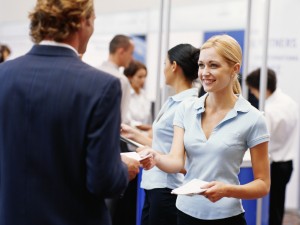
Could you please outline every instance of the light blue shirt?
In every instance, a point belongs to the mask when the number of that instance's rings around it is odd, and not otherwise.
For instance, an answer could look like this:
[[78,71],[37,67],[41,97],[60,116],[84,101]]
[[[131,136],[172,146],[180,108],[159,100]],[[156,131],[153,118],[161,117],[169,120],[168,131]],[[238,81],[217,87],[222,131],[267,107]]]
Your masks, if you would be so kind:
[[[219,181],[231,184],[239,185],[238,175],[240,171],[240,167],[246,150],[255,146],[261,143],[269,141],[269,134],[267,130],[265,119],[262,113],[255,108],[240,95],[233,109],[227,113],[225,117],[213,130],[208,140],[201,127],[201,114],[205,111],[204,102],[208,94],[199,98],[195,98],[185,101],[179,106],[174,119],[174,125],[184,129],[184,144],[187,156],[186,167],[187,173],[184,179],[184,183],[188,182],[195,178],[206,181]],[[223,198],[217,202],[213,203],[201,195],[188,196],[178,195],[176,205],[178,209],[191,216],[200,219],[207,220],[227,218],[240,214],[244,211],[240,199],[232,198]]]
[[[173,139],[173,121],[177,107],[183,100],[189,98],[198,96],[198,88],[191,88],[168,98],[164,105],[162,107],[157,117],[153,123],[153,131],[152,148],[166,154],[170,151]],[[168,173],[162,171],[156,167],[155,167],[150,170],[143,170],[141,186],[143,188],[149,190],[156,188],[168,188],[172,189],[176,188],[182,184],[183,178],[183,174],[177,173],[172,174]]]

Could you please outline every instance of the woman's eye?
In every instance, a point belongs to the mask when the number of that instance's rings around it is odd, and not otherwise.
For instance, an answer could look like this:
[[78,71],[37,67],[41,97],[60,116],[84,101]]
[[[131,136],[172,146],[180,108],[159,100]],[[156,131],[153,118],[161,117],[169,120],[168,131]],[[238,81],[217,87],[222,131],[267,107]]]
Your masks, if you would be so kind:
[[199,65],[199,68],[204,68],[204,64],[201,63],[197,64]]

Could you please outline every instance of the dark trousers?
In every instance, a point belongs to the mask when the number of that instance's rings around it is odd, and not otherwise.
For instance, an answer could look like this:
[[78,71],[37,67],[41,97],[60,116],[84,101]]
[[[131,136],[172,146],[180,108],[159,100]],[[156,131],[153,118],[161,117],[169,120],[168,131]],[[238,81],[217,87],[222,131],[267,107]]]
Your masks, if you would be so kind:
[[136,212],[137,192],[137,178],[133,179],[135,180],[130,181],[128,186],[124,194],[120,198],[115,201],[114,206],[114,211],[112,217],[112,224],[115,225],[136,225]]
[[178,210],[178,225],[247,225],[244,215],[244,213],[240,214],[239,215],[223,219],[211,220],[203,220],[192,217]]
[[[129,182],[129,183],[123,195],[115,198],[105,200],[110,212],[112,219],[112,224],[115,225],[136,225],[136,218],[137,186],[137,176],[136,178]],[[121,143],[121,152],[128,152],[128,148],[126,143],[122,142]]]
[[270,195],[269,218],[269,225],[282,225],[285,207],[285,200],[286,186],[290,180],[293,169],[293,163],[290,159],[290,161],[282,162],[272,162],[271,165],[271,180]]
[[156,188],[158,189],[146,190],[145,191],[145,200],[142,213],[141,225],[176,225],[177,223],[177,211],[176,204],[175,206],[177,196],[172,194],[171,193],[171,189],[165,188]]

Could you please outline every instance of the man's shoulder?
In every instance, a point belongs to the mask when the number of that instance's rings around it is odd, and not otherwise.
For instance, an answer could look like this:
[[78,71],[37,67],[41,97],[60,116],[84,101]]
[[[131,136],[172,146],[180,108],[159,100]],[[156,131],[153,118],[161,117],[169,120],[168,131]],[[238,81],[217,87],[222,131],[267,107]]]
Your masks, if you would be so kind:
[[109,75],[119,79],[121,78],[119,77],[120,75],[118,71],[114,71],[113,69],[103,67],[99,67],[98,70],[102,72],[102,73],[109,74]]
[[116,64],[110,61],[105,61],[98,67],[96,67],[100,70],[110,74],[122,80],[126,80],[127,81],[128,79]]
[[97,68],[102,71],[103,71],[112,75],[119,78],[120,74],[121,74],[118,67],[109,61],[104,61],[101,65],[101,66]]
[[87,78],[87,79],[91,79],[96,81],[97,80],[101,82],[105,81],[110,82],[119,82],[119,79],[117,77],[113,76],[109,73],[105,71],[99,69],[84,63],[83,64],[82,69],[84,70],[83,73],[86,74]]
[[271,94],[271,101],[268,101],[267,99],[267,103],[273,107],[277,106],[279,108],[286,108],[286,107],[291,110],[293,108],[298,108],[298,103],[290,96],[284,92],[279,89],[279,90],[274,93],[274,98]]

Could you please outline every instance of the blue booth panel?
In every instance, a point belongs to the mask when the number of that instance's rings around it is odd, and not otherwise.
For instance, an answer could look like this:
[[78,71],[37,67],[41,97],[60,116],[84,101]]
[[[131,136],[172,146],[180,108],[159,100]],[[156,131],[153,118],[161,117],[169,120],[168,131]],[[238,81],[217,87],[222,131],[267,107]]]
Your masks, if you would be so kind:
[[[268,225],[269,217],[268,219],[269,201],[269,195],[265,196],[267,197],[262,198],[261,217],[261,222],[260,224],[256,224],[257,214],[257,208],[258,200],[242,200],[242,202],[245,212],[245,216],[247,223],[247,225]],[[251,182],[253,180],[253,176],[252,167],[242,167],[239,176],[240,183],[243,184]]]
[[140,188],[140,184],[142,176],[142,170],[143,170],[141,167],[140,172],[138,175],[138,179],[137,184],[138,185],[137,190],[137,202],[136,206],[137,204],[136,217],[136,225],[140,225],[141,223],[142,207],[143,209],[144,200],[145,196],[144,189]]

